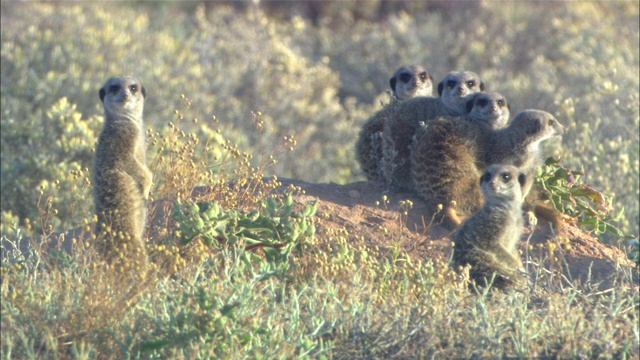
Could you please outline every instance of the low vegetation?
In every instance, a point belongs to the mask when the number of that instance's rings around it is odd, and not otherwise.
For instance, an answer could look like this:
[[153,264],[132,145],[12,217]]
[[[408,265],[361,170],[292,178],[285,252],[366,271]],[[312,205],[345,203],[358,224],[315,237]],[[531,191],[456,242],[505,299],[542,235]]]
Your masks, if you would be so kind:
[[[477,358],[481,357],[548,358],[635,358],[638,354],[640,299],[632,268],[618,267],[612,287],[602,288],[591,282],[578,283],[564,274],[562,261],[548,248],[527,248],[522,255],[532,280],[528,288],[504,293],[476,289],[442,260],[419,258],[392,240],[385,247],[350,242],[346,228],[317,235],[316,203],[297,203],[293,199],[303,189],[279,187],[278,176],[342,183],[361,179],[352,153],[358,126],[379,107],[389,74],[401,63],[422,63],[438,78],[453,68],[478,71],[491,89],[508,95],[513,111],[535,107],[554,113],[570,130],[559,147],[549,149],[561,162],[550,160],[540,171],[539,182],[555,206],[604,241],[617,243],[638,231],[638,5],[629,1],[610,4],[553,4],[556,16],[535,5],[480,6],[472,12],[457,8],[391,13],[380,21],[357,21],[374,17],[337,2],[315,18],[295,16],[285,19],[249,6],[241,12],[227,7],[149,5],[108,11],[103,4],[2,3],[2,169],[1,350],[3,359],[92,358]],[[133,274],[117,274],[99,263],[91,240],[92,208],[90,171],[94,145],[103,120],[96,89],[110,75],[123,73],[138,75],[147,87],[146,118],[150,167],[154,173],[148,249],[152,265],[144,281],[132,282]],[[42,247],[55,233],[75,228],[72,253]],[[638,241],[626,250],[638,261]]]

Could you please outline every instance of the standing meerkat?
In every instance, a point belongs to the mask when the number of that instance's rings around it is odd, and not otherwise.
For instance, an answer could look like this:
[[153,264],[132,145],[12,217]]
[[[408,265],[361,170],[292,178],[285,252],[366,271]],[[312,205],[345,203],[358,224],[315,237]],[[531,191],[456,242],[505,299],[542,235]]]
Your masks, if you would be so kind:
[[491,165],[480,178],[480,185],[485,201],[483,207],[467,219],[453,235],[454,247],[452,261],[452,266],[457,267],[471,265],[470,276],[479,285],[483,286],[493,280],[493,286],[502,290],[508,286],[522,284],[524,279],[518,273],[523,267],[516,245],[522,235],[523,221],[522,213],[523,197],[522,190],[527,181],[525,174],[519,171],[516,167],[508,165]]
[[424,67],[417,65],[412,65],[408,66],[401,66],[388,81],[393,92],[392,103],[376,113],[368,120],[364,124],[359,133],[356,145],[356,157],[365,176],[371,181],[382,181],[379,166],[382,155],[382,138],[381,136],[385,121],[390,109],[396,101],[403,101],[418,96],[431,96],[433,91],[432,77]]
[[147,165],[145,132],[143,124],[143,109],[146,92],[140,81],[136,77],[124,76],[109,78],[98,92],[105,111],[105,123],[97,143],[94,164],[94,187],[95,209],[98,220],[96,231],[103,239],[102,249],[110,260],[122,255],[127,260],[135,262],[137,266],[146,266],[147,258],[143,236],[147,217],[147,203],[152,182],[152,174]]
[[477,73],[469,72],[449,72],[438,85],[439,98],[423,97],[416,97],[400,104],[390,111],[388,118],[384,125],[381,168],[385,181],[390,184],[392,183],[406,189],[412,189],[411,174],[409,159],[414,135],[420,123],[439,116],[458,116],[466,114],[466,104],[470,99],[470,95],[484,90],[484,85]]
[[435,212],[439,205],[443,205],[443,226],[452,229],[461,223],[460,215],[476,211],[482,205],[483,199],[478,181],[485,166],[485,156],[490,137],[494,131],[505,127],[510,117],[509,105],[505,97],[496,92],[479,92],[467,103],[468,115],[458,117],[444,116],[429,120],[416,130],[415,141],[410,157],[410,165],[413,188],[427,203],[428,207]]

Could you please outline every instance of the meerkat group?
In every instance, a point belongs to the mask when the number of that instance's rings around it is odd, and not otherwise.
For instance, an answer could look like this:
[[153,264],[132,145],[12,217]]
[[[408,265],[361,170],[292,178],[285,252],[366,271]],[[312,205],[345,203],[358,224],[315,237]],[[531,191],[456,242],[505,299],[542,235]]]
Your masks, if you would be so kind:
[[411,147],[416,130],[420,123],[439,116],[456,116],[463,115],[466,111],[466,104],[470,96],[484,89],[484,85],[476,73],[470,72],[450,72],[437,86],[439,97],[416,97],[397,105],[385,123],[382,136],[383,140],[383,157],[381,163],[383,177],[386,182],[408,190],[412,189],[412,182],[409,158],[411,153]]
[[[454,265],[471,264],[473,280],[487,279],[491,272],[497,276],[494,284],[499,288],[516,283],[515,274],[521,263],[514,249],[525,222],[534,227],[537,222],[536,215],[542,215],[557,228],[560,224],[558,214],[537,204],[537,193],[533,187],[537,168],[544,160],[540,144],[548,139],[562,135],[565,129],[551,114],[538,110],[525,110],[510,119],[510,110],[506,97],[496,92],[485,91],[485,84],[475,72],[449,72],[438,85],[438,97],[419,96],[388,106],[376,130],[382,140],[379,152],[365,160],[376,162],[366,167],[377,169],[377,179],[414,192],[423,198],[432,212],[438,212],[443,225],[454,232]],[[364,172],[365,162],[358,157]]]
[[138,271],[143,271],[147,264],[147,256],[145,247],[144,234],[147,217],[147,203],[152,182],[152,174],[147,164],[145,132],[143,122],[143,109],[146,92],[139,79],[129,76],[109,78],[98,92],[104,108],[104,126],[99,136],[95,153],[93,177],[95,208],[97,219],[96,233],[101,243],[100,250],[106,257],[109,262],[116,263],[119,268],[125,268],[129,265],[136,266]]

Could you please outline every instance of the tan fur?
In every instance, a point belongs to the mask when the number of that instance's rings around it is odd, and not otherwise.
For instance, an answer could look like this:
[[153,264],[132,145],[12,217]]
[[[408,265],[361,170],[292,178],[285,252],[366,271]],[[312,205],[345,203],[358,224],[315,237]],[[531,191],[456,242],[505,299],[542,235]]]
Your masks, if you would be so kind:
[[152,174],[147,165],[146,155],[145,134],[142,118],[145,94],[145,90],[138,79],[129,76],[109,78],[99,92],[105,111],[105,123],[97,143],[94,164],[94,186],[95,208],[98,219],[97,228],[98,238],[102,240],[101,249],[110,261],[126,252],[128,260],[138,266],[146,266],[147,262],[144,238],[144,233],[147,216],[147,202],[152,181]]
[[444,222],[445,227],[452,229],[461,223],[461,216],[476,211],[482,205],[483,200],[478,181],[485,166],[485,156],[490,138],[494,130],[505,126],[510,116],[508,104],[503,96],[495,92],[481,92],[476,94],[466,107],[470,110],[468,115],[458,117],[444,116],[429,120],[417,129],[413,148],[410,158],[412,182],[415,192],[425,199],[430,209],[435,212],[439,204],[443,205],[443,211],[440,216]]
[[403,101],[418,96],[431,96],[433,89],[432,80],[431,76],[424,67],[417,65],[403,66],[396,71],[389,81],[393,94],[390,104],[383,109],[377,112],[369,119],[365,123],[359,132],[358,139],[356,143],[356,157],[364,174],[368,180],[375,181],[382,181],[379,165],[382,157],[382,132],[385,122],[390,110],[397,101]]
[[471,264],[470,276],[478,285],[484,286],[493,279],[493,286],[503,290],[507,286],[523,284],[524,280],[518,272],[523,269],[516,245],[522,234],[523,223],[522,212],[523,199],[522,188],[526,182],[525,175],[516,168],[509,165],[493,165],[486,170],[480,181],[485,202],[482,208],[467,219],[453,235],[454,245],[452,264],[455,268]]
[[423,97],[418,97],[405,101],[388,114],[383,133],[382,156],[381,171],[386,182],[407,189],[412,189],[411,174],[409,158],[414,135],[420,123],[439,116],[459,116],[466,113],[466,104],[470,95],[483,90],[484,86],[478,75],[472,72],[450,72],[438,85],[439,98]]

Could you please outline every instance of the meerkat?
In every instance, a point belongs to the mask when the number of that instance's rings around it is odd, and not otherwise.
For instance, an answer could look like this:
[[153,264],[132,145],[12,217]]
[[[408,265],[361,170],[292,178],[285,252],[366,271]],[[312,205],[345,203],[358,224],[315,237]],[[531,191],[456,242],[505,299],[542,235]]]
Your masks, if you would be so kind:
[[[362,170],[367,179],[371,181],[383,181],[379,169],[379,164],[382,157],[382,138],[381,136],[385,121],[389,111],[393,106],[390,105],[374,114],[370,119],[365,122],[359,133],[356,145],[356,156]],[[401,66],[388,81],[393,92],[391,102],[402,101],[418,96],[431,96],[433,91],[432,77],[424,67],[417,65],[412,65],[408,66]]]
[[484,84],[476,73],[470,72],[449,72],[437,86],[439,98],[427,97],[417,97],[401,103],[389,112],[387,120],[384,125],[382,137],[383,139],[381,169],[385,182],[396,185],[405,189],[412,190],[411,173],[409,160],[414,134],[420,123],[439,116],[457,116],[464,115],[466,111],[466,104],[472,95],[484,90]]
[[433,91],[433,79],[427,70],[423,67],[419,65],[412,65],[408,66],[401,66],[394,74],[389,81],[394,97],[399,100],[407,100],[419,96],[431,96]]
[[410,165],[413,188],[415,192],[423,198],[434,213],[440,204],[443,208],[441,215],[445,227],[452,229],[461,223],[460,215],[476,211],[481,205],[483,200],[478,181],[485,166],[485,155],[490,137],[494,131],[505,127],[510,117],[509,105],[505,97],[496,92],[478,92],[467,103],[468,115],[455,117],[444,116],[429,120],[417,128],[410,158]]
[[523,195],[522,191],[527,182],[525,174],[512,165],[491,165],[480,178],[480,186],[485,200],[483,206],[466,220],[453,235],[454,247],[452,259],[452,266],[457,267],[471,265],[470,276],[479,285],[484,286],[493,279],[493,286],[502,290],[508,286],[521,284],[524,279],[518,272],[523,268],[516,246],[522,234],[523,224],[522,210],[523,202]]
[[543,111],[529,109],[517,114],[508,127],[497,131],[493,133],[486,151],[485,160],[486,164],[508,164],[516,166],[524,172],[528,181],[523,191],[526,197],[524,209],[526,213],[527,222],[531,227],[538,223],[536,215],[544,218],[552,224],[557,231],[561,226],[559,215],[553,210],[538,204],[538,192],[532,189],[538,166],[542,164],[544,160],[541,145],[545,140],[555,137],[562,137],[565,128],[550,114]]
[[[99,91],[99,96],[103,104],[105,115],[105,122],[97,143],[94,164],[94,187],[95,209],[98,220],[96,228],[98,234],[103,240],[102,249],[110,259],[126,250],[128,257],[137,261],[138,265],[146,266],[147,260],[145,245],[143,237],[147,218],[147,203],[152,182],[152,174],[147,165],[145,131],[143,125],[143,109],[146,92],[140,81],[136,77],[123,76],[109,78]],[[139,256],[132,256],[135,252]]]
[[[536,168],[542,161],[540,146],[542,142],[554,137],[561,136],[564,130],[561,124],[548,113],[537,110],[526,110],[517,114],[503,129],[491,129],[480,121],[471,121],[461,122],[459,118],[443,117],[427,123],[417,136],[411,158],[414,187],[416,191],[429,205],[434,212],[440,203],[443,207],[441,215],[444,227],[454,230],[462,221],[462,217],[482,207],[483,200],[476,181],[485,168],[493,164],[503,164],[516,166],[524,172],[528,181],[522,193],[528,196],[535,178]],[[537,221],[534,212],[549,217],[549,213],[542,210],[535,202],[535,197],[528,197],[525,207],[528,223],[533,225]],[[557,226],[560,220],[546,218]]]

